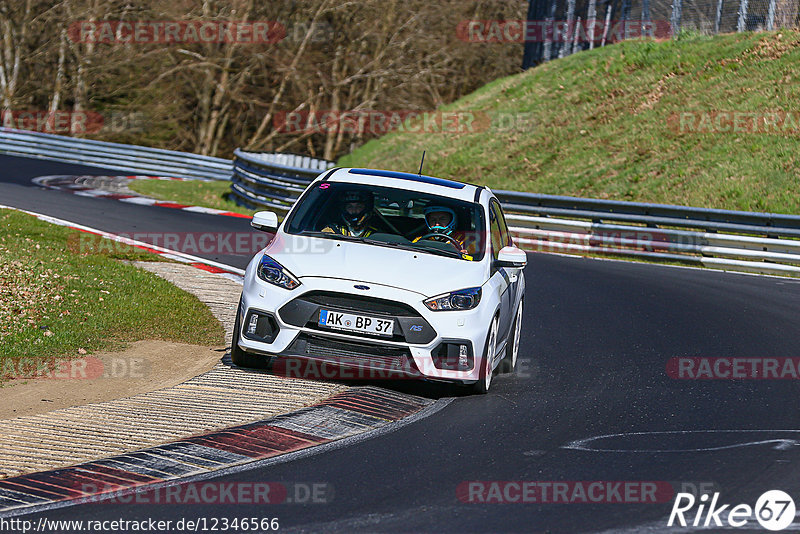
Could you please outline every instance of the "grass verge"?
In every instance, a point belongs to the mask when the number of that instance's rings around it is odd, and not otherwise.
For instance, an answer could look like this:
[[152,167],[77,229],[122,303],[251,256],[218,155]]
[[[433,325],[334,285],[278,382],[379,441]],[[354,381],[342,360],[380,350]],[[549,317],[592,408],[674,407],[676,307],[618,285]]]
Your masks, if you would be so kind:
[[205,305],[195,297],[153,274],[128,264],[124,260],[152,261],[158,257],[132,247],[117,246],[106,248],[80,246],[80,232],[40,221],[32,216],[11,210],[0,210],[0,291],[0,381],[14,377],[20,358],[52,365],[56,359],[77,357],[96,351],[121,349],[128,342],[151,339],[206,345],[223,344],[223,329]]
[[185,181],[149,180],[143,179],[130,181],[129,188],[142,195],[183,204],[207,207],[251,215],[256,212],[237,205],[230,197],[230,181],[197,181],[191,180]]

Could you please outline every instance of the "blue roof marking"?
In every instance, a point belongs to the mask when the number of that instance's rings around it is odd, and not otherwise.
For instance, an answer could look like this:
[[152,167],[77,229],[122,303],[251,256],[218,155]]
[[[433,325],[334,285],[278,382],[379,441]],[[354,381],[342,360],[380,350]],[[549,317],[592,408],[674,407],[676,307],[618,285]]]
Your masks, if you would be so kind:
[[463,189],[465,184],[449,180],[433,177],[395,171],[360,169],[350,169],[348,173],[362,175],[370,175],[407,180],[425,183],[447,187],[455,189]]

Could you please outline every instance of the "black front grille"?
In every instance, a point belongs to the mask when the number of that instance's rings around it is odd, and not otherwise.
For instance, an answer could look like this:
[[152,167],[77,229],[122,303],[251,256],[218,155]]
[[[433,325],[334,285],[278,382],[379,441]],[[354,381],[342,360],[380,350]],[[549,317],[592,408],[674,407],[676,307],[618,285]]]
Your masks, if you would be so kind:
[[367,314],[409,317],[417,317],[420,315],[411,307],[404,304],[392,301],[370,297],[346,294],[342,293],[321,291],[312,291],[303,295],[297,299],[319,305],[329,306]]
[[293,344],[287,349],[287,354],[295,355],[335,363],[339,365],[382,370],[391,373],[415,373],[416,369],[410,354],[407,349],[341,340],[306,334],[300,334]]
[[435,338],[436,334],[432,326],[410,306],[402,303],[357,295],[320,291],[311,291],[290,301],[280,308],[279,315],[283,321],[293,326],[321,331],[331,331],[331,329],[319,325],[321,310],[334,311],[383,318],[393,320],[394,324],[393,336],[387,337],[360,332],[342,332],[348,335],[372,339],[384,339],[390,341],[423,344],[429,343]]

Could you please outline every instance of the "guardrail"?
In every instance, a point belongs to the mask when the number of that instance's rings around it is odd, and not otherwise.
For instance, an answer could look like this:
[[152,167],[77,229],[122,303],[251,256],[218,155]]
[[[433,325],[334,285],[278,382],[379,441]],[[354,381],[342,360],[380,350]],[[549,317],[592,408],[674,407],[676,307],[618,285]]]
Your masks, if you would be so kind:
[[[502,191],[495,191],[505,210],[516,243],[526,250],[648,259],[767,274],[800,274],[800,216],[724,210]],[[333,166],[333,162],[300,156],[281,154],[260,154],[234,150],[234,161],[173,151],[0,128],[0,153],[85,164],[134,173],[189,178],[230,180],[232,196],[239,203],[253,209],[267,208],[285,214],[310,182],[319,174]]]
[[791,215],[710,209],[681,206],[591,199],[502,191],[495,191],[503,206],[515,234],[515,240],[524,250],[641,258],[764,274],[800,274],[800,216]]
[[[728,270],[773,274],[800,274],[800,216],[712,209],[503,191],[494,191],[503,206],[516,243],[525,250],[532,251],[633,258],[697,265]],[[286,213],[302,191],[321,172],[333,166],[332,162],[307,158],[280,159],[280,155],[260,155],[236,150],[231,190],[238,202],[252,209],[266,208]]]
[[187,178],[230,180],[233,165],[230,160],[175,151],[70,137],[29,131],[0,128],[0,153],[102,167],[109,169],[144,175],[154,175]]
[[301,156],[282,154],[269,154],[246,152],[236,148],[234,155],[231,192],[237,204],[253,209],[267,208],[286,214],[299,195],[318,174],[334,166],[333,162]]

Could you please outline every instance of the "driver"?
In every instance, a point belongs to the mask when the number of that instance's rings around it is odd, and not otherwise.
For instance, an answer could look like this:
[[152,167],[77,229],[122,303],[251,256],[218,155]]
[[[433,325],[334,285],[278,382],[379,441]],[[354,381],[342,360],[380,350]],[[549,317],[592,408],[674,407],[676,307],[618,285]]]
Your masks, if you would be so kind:
[[469,251],[470,246],[465,246],[465,235],[461,232],[455,230],[458,220],[457,216],[454,210],[445,206],[434,205],[426,207],[423,211],[427,228],[427,232],[411,241],[415,243],[423,239],[429,239],[441,242],[449,242],[455,245],[457,243],[458,247],[462,254],[468,255],[475,253]]
[[340,221],[333,222],[327,225],[322,231],[341,235],[357,237],[368,237],[377,230],[371,223],[375,213],[374,208],[374,199],[372,195],[365,191],[354,191],[345,191],[340,199]]

